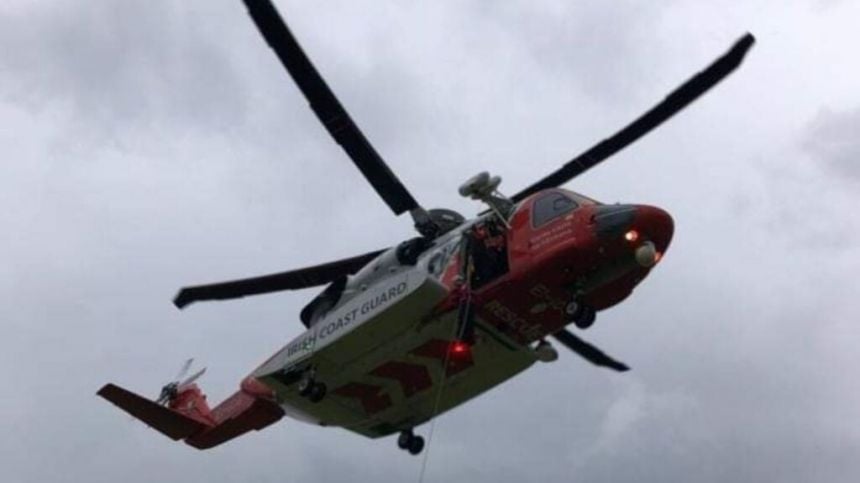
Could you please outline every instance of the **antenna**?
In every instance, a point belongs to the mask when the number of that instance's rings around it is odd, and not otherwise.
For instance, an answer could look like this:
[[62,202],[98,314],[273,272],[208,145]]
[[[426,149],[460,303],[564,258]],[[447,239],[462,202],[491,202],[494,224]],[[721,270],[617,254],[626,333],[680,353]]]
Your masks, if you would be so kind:
[[498,188],[502,181],[501,176],[491,176],[488,172],[484,171],[477,174],[462,184],[459,188],[459,194],[464,197],[481,201],[487,204],[507,228],[511,228],[507,220],[514,208],[514,202],[510,199],[499,192]]

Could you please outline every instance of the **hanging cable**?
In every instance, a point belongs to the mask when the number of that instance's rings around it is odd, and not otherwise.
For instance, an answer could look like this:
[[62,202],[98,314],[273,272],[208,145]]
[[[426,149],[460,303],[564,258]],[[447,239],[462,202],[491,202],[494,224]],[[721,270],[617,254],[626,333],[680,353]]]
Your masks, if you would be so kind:
[[474,264],[471,254],[471,246],[473,242],[471,234],[466,233],[464,237],[464,243],[461,251],[463,263],[460,275],[462,282],[460,289],[460,300],[458,306],[458,316],[452,332],[453,340],[447,344],[442,366],[442,373],[433,408],[427,438],[427,442],[417,483],[423,483],[427,465],[439,407],[447,378],[448,368],[454,343],[462,341],[471,325],[470,317],[472,316],[472,297],[471,282],[474,272]]

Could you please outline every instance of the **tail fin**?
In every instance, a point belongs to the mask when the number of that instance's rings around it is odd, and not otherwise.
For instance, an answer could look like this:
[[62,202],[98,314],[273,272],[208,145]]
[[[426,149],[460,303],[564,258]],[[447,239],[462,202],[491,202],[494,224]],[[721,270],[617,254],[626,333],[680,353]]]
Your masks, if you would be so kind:
[[175,440],[184,440],[188,444],[199,449],[207,449],[218,445],[252,430],[259,430],[281,419],[284,414],[283,410],[273,401],[266,397],[268,395],[260,383],[246,379],[243,383],[241,389],[210,411],[205,397],[196,385],[192,385],[179,393],[166,407],[113,384],[107,384],[99,390],[97,394],[163,434]]

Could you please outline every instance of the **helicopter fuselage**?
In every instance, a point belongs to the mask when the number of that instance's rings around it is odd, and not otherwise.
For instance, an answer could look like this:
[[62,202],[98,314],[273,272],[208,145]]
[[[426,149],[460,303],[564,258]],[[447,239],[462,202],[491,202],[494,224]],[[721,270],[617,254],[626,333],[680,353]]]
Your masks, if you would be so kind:
[[[572,300],[601,311],[623,301],[654,266],[670,244],[673,228],[671,217],[661,209],[643,205],[605,205],[560,188],[538,192],[517,205],[506,221],[491,212],[465,223],[437,239],[410,266],[399,262],[396,248],[389,249],[350,278],[333,306],[312,322],[309,328],[258,368],[251,376],[271,390],[270,396],[289,415],[318,424],[341,426],[373,438],[410,428],[485,391],[524,370],[537,360],[532,345],[571,323],[566,308]],[[467,290],[475,310],[475,341],[465,350],[451,351],[452,344],[457,342],[457,310]],[[326,399],[314,403],[301,395],[299,381],[309,373],[328,387]],[[465,276],[462,246],[468,236],[477,247],[470,276]],[[643,247],[649,248],[653,260],[642,259]]]

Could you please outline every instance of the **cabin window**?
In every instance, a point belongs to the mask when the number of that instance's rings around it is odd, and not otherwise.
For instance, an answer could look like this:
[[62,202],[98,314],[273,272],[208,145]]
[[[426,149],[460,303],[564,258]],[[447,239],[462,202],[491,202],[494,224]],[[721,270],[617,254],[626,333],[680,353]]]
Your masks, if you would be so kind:
[[552,192],[541,196],[534,202],[532,212],[532,221],[535,228],[539,227],[561,216],[574,210],[578,205],[574,200],[562,193],[558,192]]

